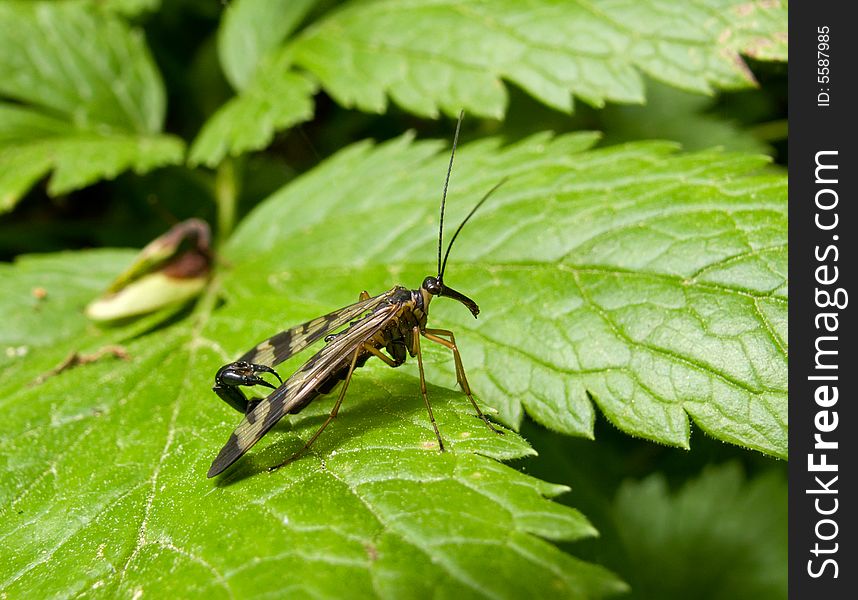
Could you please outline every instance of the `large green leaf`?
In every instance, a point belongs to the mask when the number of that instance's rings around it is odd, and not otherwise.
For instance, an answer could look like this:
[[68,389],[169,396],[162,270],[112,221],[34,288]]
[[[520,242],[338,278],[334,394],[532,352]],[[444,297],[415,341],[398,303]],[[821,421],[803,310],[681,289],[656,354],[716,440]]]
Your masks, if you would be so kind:
[[[556,539],[575,539],[594,532],[579,513],[543,499],[566,489],[535,480],[473,452],[505,458],[528,453],[527,446],[511,433],[500,439],[462,411],[459,396],[433,386],[436,411],[454,451],[441,455],[431,448],[431,434],[411,380],[391,378],[382,369],[372,369],[355,382],[346,414],[319,443],[316,454],[272,475],[263,470],[296,445],[294,434],[280,428],[277,442],[252,455],[220,486],[205,478],[207,464],[237,417],[207,392],[212,370],[221,361],[214,343],[187,326],[127,345],[131,364],[99,363],[65,373],[37,388],[11,394],[14,430],[4,432],[2,491],[2,590],[11,597],[91,594],[133,596],[141,591],[159,596],[253,597],[294,592],[327,597],[359,596],[424,597],[429,589],[456,596],[526,597],[528,589],[546,596],[553,589],[566,596],[596,597],[622,586],[603,570],[567,556],[536,535]],[[304,434],[318,424],[322,408],[304,417],[295,432]]]
[[52,194],[62,194],[128,169],[143,172],[161,165],[179,162],[183,154],[183,144],[178,138],[161,134],[165,108],[165,97],[161,80],[142,37],[118,18],[80,3],[65,2],[3,3],[0,9],[0,98],[11,102],[0,102],[0,211],[9,210],[37,180],[55,170],[47,190]]
[[[599,596],[623,587],[610,573],[561,552],[545,540],[574,540],[594,533],[582,515],[545,499],[564,491],[495,462],[532,452],[513,431],[496,437],[477,419],[455,385],[449,354],[427,346],[429,394],[450,453],[439,454],[418,391],[413,361],[395,372],[373,360],[355,376],[340,414],[304,458],[270,475],[264,470],[290,453],[319,426],[333,399],[320,400],[274,429],[219,482],[206,481],[205,470],[240,417],[208,391],[215,369],[278,330],[356,300],[361,289],[379,292],[396,283],[415,285],[434,269],[437,201],[447,158],[446,145],[403,138],[376,147],[364,142],[347,149],[272,197],[249,217],[222,251],[222,272],[188,319],[124,342],[129,361],[106,358],[27,386],[74,350],[87,353],[129,337],[128,330],[102,331],[84,321],[81,308],[131,260],[127,253],[77,253],[28,259],[2,269],[9,290],[0,301],[10,327],[3,333],[0,384],[7,424],[0,436],[2,543],[0,589],[11,595],[69,595],[74,593],[243,596],[296,592],[321,596],[368,595],[424,597],[428,594],[502,597]],[[525,407],[538,420],[568,432],[589,436],[593,417],[590,395],[620,428],[666,443],[687,445],[688,412],[713,435],[779,455],[785,454],[785,178],[741,175],[764,163],[748,156],[713,153],[674,156],[671,145],[651,143],[587,152],[594,135],[540,136],[503,149],[492,140],[462,146],[451,183],[449,223],[454,223],[504,174],[511,178],[465,231],[453,251],[445,281],[480,301],[483,312],[476,322],[463,307],[439,298],[432,306],[430,325],[454,329],[477,397],[508,423],[517,424]],[[284,376],[298,363],[280,366]]]
[[[266,146],[275,130],[307,118],[308,108],[290,97],[300,91],[309,105],[312,86],[295,86],[295,69],[302,69],[317,78],[326,92],[343,105],[375,112],[385,111],[389,98],[408,111],[424,116],[455,115],[462,109],[486,117],[503,118],[508,100],[504,80],[522,88],[538,100],[561,111],[571,112],[574,96],[599,108],[607,102],[642,103],[645,95],[641,71],[669,85],[698,93],[752,86],[755,81],[740,56],[741,52],[766,60],[786,60],[787,2],[746,2],[742,0],[697,0],[679,5],[669,0],[626,1],[480,0],[457,2],[420,0],[404,3],[393,0],[354,1],[311,24],[285,47],[288,59],[264,64],[259,54],[275,55],[273,42],[282,38],[304,11],[304,4],[274,8],[283,18],[261,18],[263,3],[245,0],[223,22],[220,52],[225,71],[244,91],[222,110],[241,113],[242,119],[225,120],[220,112],[214,116],[220,125],[207,125],[194,146],[194,161],[215,165],[225,154],[211,142],[216,130],[232,155]],[[292,90],[288,103],[280,97],[286,87]],[[232,145],[228,139],[240,136],[243,143]],[[256,76],[248,83],[249,72]]]
[[[786,7],[776,3],[746,3],[739,0],[701,0],[679,4],[668,1],[633,2],[610,0],[572,2],[503,0],[463,2],[414,1],[405,6],[392,0],[353,3],[307,30],[295,43],[296,62],[319,76],[325,88],[342,103],[373,111],[384,111],[387,96],[408,110],[425,115],[436,115],[439,108],[452,115],[462,107],[479,115],[502,117],[507,99],[501,80],[507,79],[553,107],[569,112],[573,95],[599,107],[606,102],[643,102],[643,87],[638,71],[643,71],[660,80],[685,89],[706,93],[717,87],[746,86],[753,81],[738,55],[746,45],[782,35],[786,28]],[[782,52],[758,53],[768,58],[786,59],[785,45]]]

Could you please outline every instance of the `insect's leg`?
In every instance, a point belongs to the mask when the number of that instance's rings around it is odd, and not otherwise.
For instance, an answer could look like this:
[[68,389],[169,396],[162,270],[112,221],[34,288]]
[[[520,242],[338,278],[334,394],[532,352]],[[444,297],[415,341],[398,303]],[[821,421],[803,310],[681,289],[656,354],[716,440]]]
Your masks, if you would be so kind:
[[[479,418],[494,432],[502,435],[504,432],[496,428],[487,417],[483,414],[472,395],[471,390],[466,377],[463,365],[453,332],[441,329],[430,329],[428,328],[423,331],[423,335],[428,339],[444,346],[452,351],[457,375],[457,380],[462,389],[472,404]],[[445,339],[439,336],[449,337],[449,340]]]
[[430,420],[439,443],[439,448],[442,453],[445,449],[443,441],[436,423],[428,397],[424,373],[422,354],[420,346],[420,332],[419,327],[415,326],[412,331],[412,338],[413,350],[412,354],[416,354],[418,361],[418,367],[419,371],[421,392],[429,415]]
[[396,340],[388,344],[385,348],[392,358],[393,358],[397,365],[401,365],[406,361],[408,354],[408,350],[404,340]]
[[366,344],[363,347],[373,355],[384,361],[387,365],[393,368],[400,366],[403,362],[398,362],[392,358],[386,355],[376,348],[370,345]]
[[315,441],[332,420],[336,417],[343,400],[351,378],[356,366],[357,360],[362,348],[360,345],[354,354],[347,374],[343,383],[343,385],[336,402],[328,417],[325,421],[315,433],[303,446],[303,447],[281,463],[268,468],[269,473],[292,462],[303,454]]
[[369,293],[365,290],[363,290],[359,295],[359,301],[364,301],[369,299],[370,297]]

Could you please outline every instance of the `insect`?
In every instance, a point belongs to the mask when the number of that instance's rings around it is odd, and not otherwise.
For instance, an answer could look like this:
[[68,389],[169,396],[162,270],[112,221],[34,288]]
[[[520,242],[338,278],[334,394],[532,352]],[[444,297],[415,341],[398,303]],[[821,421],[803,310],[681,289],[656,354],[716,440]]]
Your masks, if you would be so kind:
[[[434,297],[447,297],[461,302],[477,318],[480,309],[473,300],[445,284],[444,275],[451,248],[463,227],[478,209],[506,180],[501,181],[485,194],[456,229],[442,258],[444,213],[448,186],[463,114],[460,112],[442,196],[439,231],[437,276],[426,276],[419,289],[411,290],[398,286],[372,298],[365,290],[360,294],[358,302],[279,333],[259,344],[236,361],[223,366],[217,372],[213,389],[221,399],[245,415],[209,468],[208,478],[216,476],[240,458],[285,415],[298,413],[320,395],[330,393],[337,384],[344,382],[329,416],[301,449],[269,471],[288,464],[307,450],[337,415],[354,371],[374,356],[394,368],[403,364],[408,356],[417,357],[421,392],[440,450],[444,452],[444,444],[430,405],[425,382],[420,337],[439,344],[452,351],[458,384],[473,406],[478,417],[495,433],[502,434],[481,411],[472,394],[452,331],[427,327],[429,304]],[[284,382],[273,368],[323,337],[326,344],[290,377]],[[266,398],[249,400],[241,390],[242,386],[261,386],[273,389]],[[273,375],[279,382],[278,387],[263,378],[263,374]]]

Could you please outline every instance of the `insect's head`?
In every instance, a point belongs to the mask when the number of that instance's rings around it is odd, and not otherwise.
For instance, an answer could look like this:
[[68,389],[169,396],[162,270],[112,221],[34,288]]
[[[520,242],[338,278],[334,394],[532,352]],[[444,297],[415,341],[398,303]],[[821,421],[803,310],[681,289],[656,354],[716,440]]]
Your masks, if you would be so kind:
[[479,307],[473,300],[457,291],[445,285],[440,277],[429,276],[425,278],[421,286],[423,290],[432,296],[445,296],[456,300],[462,303],[468,308],[476,319],[480,311]]
[[442,258],[442,243],[445,206],[447,191],[464,111],[461,111],[459,116],[454,137],[450,160],[443,190],[440,216],[438,250],[438,273],[437,277],[430,276],[425,278],[421,287],[424,292],[424,298],[426,302],[433,296],[445,296],[456,300],[465,305],[476,319],[480,311],[477,304],[471,299],[443,283],[443,277],[450,251],[454,242],[466,223],[490,196],[502,185],[506,182],[506,178],[503,179],[484,195],[482,199],[474,206],[455,231]]

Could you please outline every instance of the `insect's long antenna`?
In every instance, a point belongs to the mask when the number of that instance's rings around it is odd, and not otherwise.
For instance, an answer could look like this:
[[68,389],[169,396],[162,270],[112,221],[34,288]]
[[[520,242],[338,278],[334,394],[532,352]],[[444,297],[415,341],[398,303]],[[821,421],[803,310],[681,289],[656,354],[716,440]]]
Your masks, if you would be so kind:
[[444,185],[440,213],[439,237],[438,244],[438,273],[441,274],[442,262],[441,258],[442,254],[442,244],[445,204],[448,186],[459,135],[460,128],[464,114],[464,110],[460,110],[456,127],[448,169]]
[[447,248],[439,273],[438,279],[443,281],[443,275],[452,246],[458,235],[468,221],[475,213],[486,201],[489,197],[505,183],[508,181],[508,177],[503,177],[494,187],[490,189],[472,209],[458,227],[452,237]]

